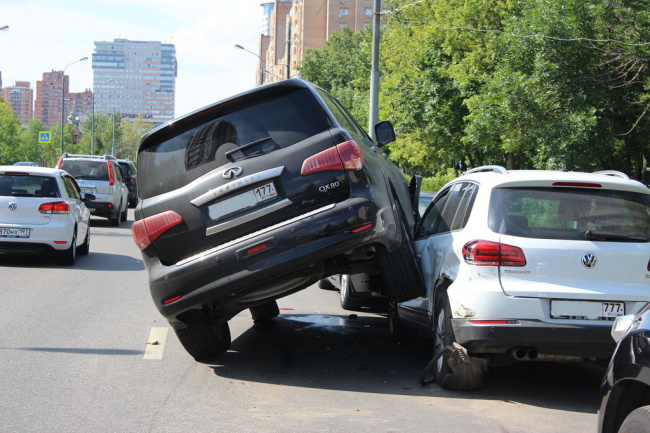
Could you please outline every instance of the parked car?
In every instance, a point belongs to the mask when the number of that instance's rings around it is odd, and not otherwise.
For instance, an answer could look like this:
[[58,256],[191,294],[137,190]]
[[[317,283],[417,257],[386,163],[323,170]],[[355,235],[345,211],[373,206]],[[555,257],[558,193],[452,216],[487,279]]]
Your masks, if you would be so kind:
[[94,201],[86,203],[92,215],[109,219],[112,226],[119,226],[121,222],[126,221],[128,216],[128,190],[120,166],[115,157],[109,155],[97,156],[72,154],[64,153],[58,161],[55,167],[66,170],[75,177],[83,193],[89,193],[96,197]]
[[137,189],[137,172],[136,165],[132,161],[123,159],[117,159],[118,162],[122,170],[122,173],[124,177],[124,182],[128,189],[128,207],[132,208],[136,207],[138,202]]
[[[42,167],[20,166],[0,166],[0,253],[46,253],[58,255],[63,265],[73,265],[77,254],[88,255],[90,242],[90,232],[89,225],[90,213],[85,205],[78,185],[73,177],[63,170]],[[93,196],[89,194],[84,200],[92,200]]]
[[619,317],[615,320],[611,333],[617,344],[615,352],[608,366],[600,391],[601,401],[600,408],[598,412],[598,433],[621,433],[646,432],[650,431],[650,304],[647,304],[642,310],[635,315],[627,315]]
[[414,201],[404,177],[382,151],[381,146],[395,138],[391,123],[383,122],[376,126],[377,142],[373,142],[341,104],[323,90],[298,78],[262,86],[209,106],[161,126],[142,137],[137,158],[139,202],[132,231],[148,271],[151,294],[158,309],[170,323],[186,350],[197,360],[213,358],[230,347],[229,319],[248,307],[255,322],[270,320],[278,314],[276,299],[302,289],[333,273],[359,273],[381,261],[391,283],[387,294],[397,300],[410,299],[423,293],[411,238],[414,221]]
[[619,172],[582,173],[553,171],[513,170],[490,166],[471,170],[448,184],[437,194],[416,230],[416,247],[426,286],[426,296],[401,303],[389,315],[389,327],[397,334],[406,325],[433,337],[436,357],[432,373],[442,386],[473,388],[481,385],[485,368],[454,369],[448,361],[456,350],[456,358],[473,359],[484,367],[485,361],[507,353],[515,361],[578,361],[590,359],[609,360],[615,345],[609,335],[612,322],[618,316],[637,312],[650,298],[648,283],[650,268],[650,195],[647,187]]

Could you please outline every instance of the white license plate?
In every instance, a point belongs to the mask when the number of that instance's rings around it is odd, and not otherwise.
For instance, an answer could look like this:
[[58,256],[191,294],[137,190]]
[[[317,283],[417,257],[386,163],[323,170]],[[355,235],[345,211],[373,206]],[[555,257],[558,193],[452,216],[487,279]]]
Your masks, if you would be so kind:
[[4,228],[0,227],[0,237],[11,238],[29,238],[31,229],[27,228]]
[[624,302],[610,301],[577,301],[551,300],[551,310],[550,312],[551,318],[560,319],[589,320],[612,320],[619,316],[625,315],[625,306]]
[[272,200],[277,197],[277,193],[273,183],[268,183],[212,205],[208,206],[209,215],[212,220],[217,221],[228,215],[241,212],[254,207],[261,203]]
[[90,193],[92,194],[93,192],[93,188],[85,187],[81,187],[80,189],[82,193]]

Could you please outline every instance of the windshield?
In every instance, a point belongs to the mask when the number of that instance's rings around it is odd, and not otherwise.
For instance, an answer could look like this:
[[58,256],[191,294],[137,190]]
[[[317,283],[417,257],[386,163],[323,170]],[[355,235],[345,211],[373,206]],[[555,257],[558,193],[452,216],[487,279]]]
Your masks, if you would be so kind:
[[498,233],[524,237],[558,239],[616,241],[647,241],[650,234],[650,195],[624,191],[568,188],[499,188],[492,192],[489,217],[489,225],[492,230]]

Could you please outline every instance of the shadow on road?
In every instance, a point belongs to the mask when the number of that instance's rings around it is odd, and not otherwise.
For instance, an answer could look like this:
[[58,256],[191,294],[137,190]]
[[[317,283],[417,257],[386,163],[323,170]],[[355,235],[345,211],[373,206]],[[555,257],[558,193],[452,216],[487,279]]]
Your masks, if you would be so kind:
[[221,377],[246,381],[301,387],[360,392],[453,398],[490,400],[586,413],[596,413],[598,406],[598,390],[605,369],[592,363],[561,364],[545,363],[527,363],[491,368],[486,375],[484,387],[474,391],[450,391],[434,385],[421,386],[418,381],[421,373],[432,355],[432,344],[424,339],[406,346],[391,342],[384,317],[369,316],[307,315],[281,314],[270,329],[262,330],[251,328],[234,340],[230,351],[220,357],[211,364],[215,374]]

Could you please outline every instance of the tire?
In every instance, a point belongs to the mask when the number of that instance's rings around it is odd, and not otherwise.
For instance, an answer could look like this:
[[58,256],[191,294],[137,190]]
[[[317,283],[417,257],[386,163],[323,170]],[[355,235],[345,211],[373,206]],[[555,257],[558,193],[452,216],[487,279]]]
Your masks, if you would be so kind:
[[138,198],[133,198],[135,199],[129,200],[128,205],[129,208],[136,208],[138,203]]
[[402,242],[399,248],[392,252],[385,252],[379,257],[386,286],[386,290],[389,301],[401,302],[416,298],[425,294],[425,288],[422,277],[416,258],[416,253],[413,239],[406,225],[404,213],[402,209],[398,207],[396,214],[396,222],[401,233]]
[[250,307],[249,310],[251,313],[254,322],[268,321],[279,315],[279,309],[276,301],[275,300]]
[[353,284],[351,278],[351,276],[347,274],[340,275],[340,305],[342,309],[349,310],[356,310],[360,309],[362,305],[362,301],[350,297],[355,293]]
[[128,218],[128,207],[129,206],[125,207],[123,212],[122,212],[120,217],[121,221],[122,222],[126,222]]
[[336,290],[336,287],[326,278],[319,280],[317,284],[319,289],[324,290]]
[[77,254],[83,255],[87,255],[89,253],[90,249],[90,227],[88,226],[86,235],[85,239],[83,243],[77,250]]
[[[466,353],[465,349],[461,350],[465,352],[463,357],[467,359],[467,363],[459,363],[457,358],[455,370],[450,366],[451,350],[446,350],[432,363],[432,370],[437,384],[448,389],[463,390],[474,390],[483,385],[484,373],[487,367],[487,360],[480,358],[473,358]],[[444,348],[450,348],[454,345],[461,349],[461,345],[455,344],[455,339],[451,322],[452,315],[449,301],[446,293],[442,293],[436,300],[434,312],[434,336],[433,351],[434,359]]]
[[62,265],[70,266],[74,264],[76,259],[76,227],[75,227],[72,238],[70,247],[65,250],[60,252],[60,260]]
[[206,318],[202,318],[186,323],[186,327],[179,329],[173,328],[179,340],[187,352],[197,361],[205,361],[216,357],[224,353],[230,348],[231,338],[229,327],[227,322],[217,323]]
[[650,433],[650,406],[643,406],[634,410],[626,417],[617,433]]

